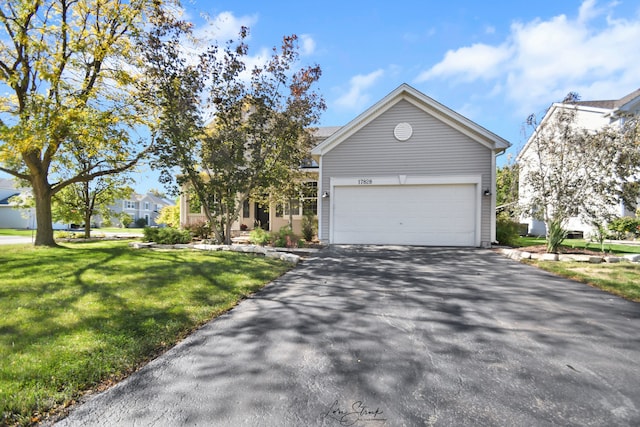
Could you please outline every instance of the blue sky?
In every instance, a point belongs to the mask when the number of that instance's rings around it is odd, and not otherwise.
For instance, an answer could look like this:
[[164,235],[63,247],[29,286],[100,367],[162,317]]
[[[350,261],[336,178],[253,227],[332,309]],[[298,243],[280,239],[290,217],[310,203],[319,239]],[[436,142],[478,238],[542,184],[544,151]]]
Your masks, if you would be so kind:
[[[429,0],[361,1],[327,1],[315,2],[293,1],[183,0],[184,17],[194,23],[197,35],[204,40],[221,41],[235,38],[241,25],[250,26],[251,34],[248,43],[253,61],[261,61],[284,35],[297,34],[301,39],[301,65],[319,64],[324,71],[318,87],[328,106],[321,120],[320,126],[344,125],[402,83],[406,83],[511,142],[513,146],[508,153],[515,156],[524,142],[522,124],[530,113],[542,113],[552,102],[560,100],[570,91],[578,92],[583,99],[617,99],[640,87],[640,2],[628,0],[555,0],[487,2],[450,0],[445,2]],[[142,173],[135,190],[140,192],[161,187],[153,173]],[[499,165],[509,157],[501,156]]]
[[578,92],[582,99],[617,99],[640,87],[640,3],[636,1],[554,0],[496,2],[411,0],[377,1],[322,1],[308,5],[300,1],[227,1],[185,0],[185,17],[195,23],[198,36],[206,40],[226,40],[235,37],[241,25],[250,26],[249,52],[257,62],[286,35],[297,34],[301,41],[301,64],[319,64],[324,72],[318,86],[328,105],[320,126],[344,125],[402,83],[406,83],[511,142],[513,147],[499,159],[498,165],[515,156],[524,143],[523,122],[530,113],[541,114],[552,103],[561,99],[570,91]]
[[324,72],[318,86],[328,105],[320,125],[344,125],[402,83],[407,83],[511,142],[516,150],[523,144],[522,123],[529,113],[539,113],[571,91],[578,92],[584,100],[619,98],[640,87],[640,2],[624,0],[615,2],[590,0],[483,2],[450,0],[446,2],[426,0],[421,2],[400,0],[382,2],[338,1],[315,2],[311,7],[299,1],[227,1],[185,0],[186,16],[196,24],[198,35],[204,38],[225,40],[234,37],[240,25],[251,27],[250,53],[257,57],[278,43],[283,35],[296,34],[301,38],[302,64],[320,64]]

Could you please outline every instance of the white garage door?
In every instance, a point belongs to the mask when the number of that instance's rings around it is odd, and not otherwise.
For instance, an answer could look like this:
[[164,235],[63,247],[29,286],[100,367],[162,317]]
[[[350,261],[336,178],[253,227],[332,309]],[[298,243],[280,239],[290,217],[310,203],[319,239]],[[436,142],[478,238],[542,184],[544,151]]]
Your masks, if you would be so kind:
[[460,184],[444,185],[431,185],[346,186],[334,186],[332,201],[334,211],[332,233],[332,242],[338,244],[396,244],[438,246],[476,246],[476,187],[472,184]]

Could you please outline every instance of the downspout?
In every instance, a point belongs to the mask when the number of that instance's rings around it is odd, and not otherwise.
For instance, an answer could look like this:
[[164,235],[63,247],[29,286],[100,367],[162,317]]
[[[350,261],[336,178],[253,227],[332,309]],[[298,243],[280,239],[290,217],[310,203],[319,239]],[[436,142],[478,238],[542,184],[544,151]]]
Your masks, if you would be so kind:
[[318,160],[318,165],[319,169],[318,178],[319,186],[318,184],[317,205],[317,210],[318,214],[317,216],[318,226],[317,228],[318,240],[322,242],[323,240],[322,235],[323,229],[322,225],[323,213],[323,205],[322,194],[324,193],[323,176],[323,156],[321,155]]

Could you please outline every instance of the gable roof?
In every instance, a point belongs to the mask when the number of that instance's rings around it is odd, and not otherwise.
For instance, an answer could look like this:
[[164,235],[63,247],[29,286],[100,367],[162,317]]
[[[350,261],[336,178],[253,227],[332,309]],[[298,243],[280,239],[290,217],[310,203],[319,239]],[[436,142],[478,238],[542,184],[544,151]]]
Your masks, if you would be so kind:
[[503,151],[511,145],[508,141],[500,137],[456,112],[441,104],[407,84],[404,83],[346,125],[333,132],[323,141],[311,150],[312,156],[317,157],[324,155],[402,100],[406,100],[428,114],[449,125],[476,141],[498,152]]
[[16,194],[12,194],[4,198],[0,199],[0,205],[11,205],[11,202],[8,200],[12,198],[12,197],[20,195],[20,193],[14,193]]
[[587,106],[605,109],[615,110],[621,108],[635,100],[640,97],[640,88],[634,91],[619,99],[615,100],[602,100],[580,101],[576,102],[575,105],[582,106]]
[[601,114],[605,117],[615,118],[616,113],[621,110],[631,110],[640,104],[640,89],[638,89],[617,100],[601,100],[581,101],[564,103],[560,102],[553,103],[549,108],[536,128],[530,136],[524,146],[518,154],[516,158],[516,162],[520,161],[528,149],[534,136],[538,134],[538,130],[542,124],[549,120],[557,109],[562,109],[573,108],[580,111],[591,113]]
[[135,193],[131,195],[131,200],[135,200],[137,202],[148,201],[152,203],[164,206],[171,206],[175,204],[167,199],[155,196],[151,193],[141,194]]

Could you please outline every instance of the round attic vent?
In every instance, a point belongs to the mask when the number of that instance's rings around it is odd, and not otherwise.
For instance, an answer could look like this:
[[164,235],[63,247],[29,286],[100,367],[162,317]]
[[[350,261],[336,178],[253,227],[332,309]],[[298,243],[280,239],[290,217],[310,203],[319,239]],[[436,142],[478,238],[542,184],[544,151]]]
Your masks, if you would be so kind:
[[397,140],[402,142],[408,140],[412,135],[412,131],[413,133],[412,126],[408,123],[404,122],[396,125],[394,129],[394,135]]

